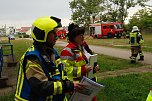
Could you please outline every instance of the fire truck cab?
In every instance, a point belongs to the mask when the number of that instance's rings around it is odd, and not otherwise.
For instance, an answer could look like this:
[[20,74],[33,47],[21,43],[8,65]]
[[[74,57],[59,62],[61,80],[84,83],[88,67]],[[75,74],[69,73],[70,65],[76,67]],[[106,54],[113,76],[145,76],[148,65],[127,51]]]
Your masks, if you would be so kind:
[[66,33],[67,35],[66,30],[59,30],[61,31],[57,31],[57,35],[59,39],[66,39]]
[[122,25],[123,25],[122,22],[104,22],[100,23],[96,23],[92,24],[89,25],[90,35],[95,38],[102,38],[106,36],[108,38],[113,38],[114,37],[121,38],[122,35],[124,31],[124,29]]

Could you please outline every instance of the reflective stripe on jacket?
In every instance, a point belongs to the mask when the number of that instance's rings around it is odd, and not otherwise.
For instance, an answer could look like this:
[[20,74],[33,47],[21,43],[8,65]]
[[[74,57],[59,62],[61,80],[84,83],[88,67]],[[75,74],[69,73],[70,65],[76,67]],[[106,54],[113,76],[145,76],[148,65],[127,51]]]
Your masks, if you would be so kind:
[[81,52],[83,51],[79,49],[74,43],[70,42],[62,51],[60,57],[62,61],[65,65],[64,69],[67,73],[68,79],[72,80],[73,81],[77,81],[81,80],[82,75],[83,76],[86,76],[86,71],[85,66],[88,62],[87,57]]
[[[43,59],[38,50],[33,46],[32,45],[24,54],[21,58],[19,70],[19,72],[17,84],[15,96],[15,101],[29,101],[30,99],[31,93],[32,95],[31,85],[29,85],[29,79],[31,79],[30,76],[36,78],[36,80],[40,80],[41,82],[50,81],[49,86],[47,84],[46,86],[41,88],[36,88],[42,90],[41,92],[37,92],[38,94],[43,93],[47,93],[45,94],[35,96],[37,97],[36,100],[33,101],[65,101],[65,96],[63,90],[64,87],[61,81],[57,79],[62,79],[61,77],[61,73],[58,72],[62,70],[58,70],[58,68],[53,75],[49,70],[51,68],[52,68],[60,63],[59,60],[55,62],[58,64],[51,63],[48,65],[51,65],[47,68],[45,68],[46,66],[46,64]],[[37,57],[37,62],[32,62],[28,60],[28,57],[33,55]],[[47,89],[48,86],[50,92],[46,91]],[[56,51],[55,54],[56,57],[58,55]],[[42,64],[39,64],[40,63]],[[46,96],[47,95],[49,96]]]
[[137,46],[141,45],[144,41],[142,36],[140,32],[131,32],[130,35],[130,42],[131,46]]

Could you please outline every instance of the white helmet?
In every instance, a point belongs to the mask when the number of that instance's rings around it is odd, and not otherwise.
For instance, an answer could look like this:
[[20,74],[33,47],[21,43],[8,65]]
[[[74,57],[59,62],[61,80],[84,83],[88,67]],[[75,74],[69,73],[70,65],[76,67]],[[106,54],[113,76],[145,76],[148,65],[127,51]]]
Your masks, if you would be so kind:
[[139,28],[137,26],[133,26],[132,28],[132,32],[139,31]]

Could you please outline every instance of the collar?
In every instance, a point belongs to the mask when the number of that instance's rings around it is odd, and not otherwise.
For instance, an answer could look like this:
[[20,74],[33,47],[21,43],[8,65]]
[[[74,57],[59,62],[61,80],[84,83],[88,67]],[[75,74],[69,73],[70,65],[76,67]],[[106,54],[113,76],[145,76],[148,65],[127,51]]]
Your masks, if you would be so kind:
[[73,50],[77,50],[75,49],[79,50],[79,46],[78,46],[73,42],[68,42],[70,43],[66,46],[68,47],[72,49]]

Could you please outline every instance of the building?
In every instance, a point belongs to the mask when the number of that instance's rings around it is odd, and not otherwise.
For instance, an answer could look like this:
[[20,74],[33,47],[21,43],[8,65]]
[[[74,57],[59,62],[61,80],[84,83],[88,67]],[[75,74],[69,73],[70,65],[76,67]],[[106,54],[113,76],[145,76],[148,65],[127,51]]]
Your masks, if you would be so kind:
[[16,31],[16,28],[12,26],[7,26],[6,28],[6,24],[4,27],[3,25],[1,29],[0,27],[0,35],[4,36],[8,36],[9,34],[13,34],[14,35]]

